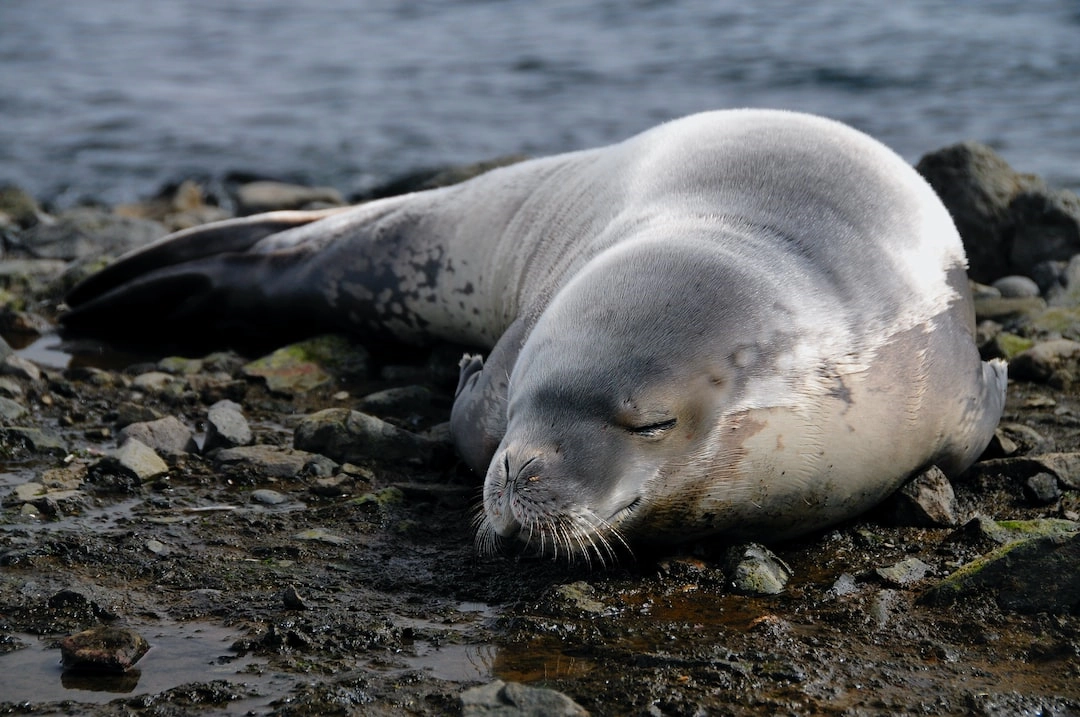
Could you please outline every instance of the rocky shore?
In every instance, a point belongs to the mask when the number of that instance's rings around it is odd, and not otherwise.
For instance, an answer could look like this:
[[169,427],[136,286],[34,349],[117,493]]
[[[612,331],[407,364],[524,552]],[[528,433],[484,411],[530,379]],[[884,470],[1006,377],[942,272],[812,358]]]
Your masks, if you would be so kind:
[[[121,327],[132,343],[121,348],[54,334],[63,295],[74,283],[120,253],[180,228],[266,209],[331,207],[345,201],[336,190],[251,181],[214,196],[196,182],[183,182],[136,206],[82,207],[54,215],[14,186],[0,189],[0,480],[0,712],[15,714],[654,714],[1080,714],[1080,198],[1013,170],[987,147],[968,143],[929,153],[917,165],[949,207],[966,242],[976,300],[979,345],[984,356],[1010,360],[1007,414],[982,460],[952,483],[934,470],[918,477],[874,513],[819,535],[779,545],[698,544],[657,549],[642,546],[619,566],[566,565],[524,555],[476,556],[471,539],[480,481],[455,459],[446,428],[461,346],[418,351],[363,343],[363,337],[323,336],[277,346],[270,326],[263,346],[204,346],[182,336],[170,347],[138,346],[141,326]],[[460,181],[491,164],[407,177],[381,194]]]

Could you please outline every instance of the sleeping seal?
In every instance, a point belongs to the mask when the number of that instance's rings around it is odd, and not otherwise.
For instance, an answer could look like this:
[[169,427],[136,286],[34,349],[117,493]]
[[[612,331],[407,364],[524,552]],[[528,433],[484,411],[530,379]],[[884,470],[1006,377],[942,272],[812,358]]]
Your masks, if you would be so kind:
[[952,475],[969,466],[986,446],[1003,410],[1007,369],[1002,361],[981,362],[973,340],[973,315],[961,242],[945,207],[913,169],[879,142],[832,120],[782,111],[736,110],[703,113],[672,121],[609,147],[542,158],[493,171],[459,185],[320,212],[276,212],[183,231],[120,259],[71,291],[65,325],[95,331],[118,312],[150,314],[161,325],[228,328],[265,320],[388,334],[407,343],[444,339],[490,349],[487,359],[466,356],[452,416],[452,434],[462,458],[485,478],[478,542],[483,548],[503,538],[524,540],[550,554],[608,555],[623,541],[680,541],[713,533],[780,540],[854,516],[884,499],[916,471],[935,465]]

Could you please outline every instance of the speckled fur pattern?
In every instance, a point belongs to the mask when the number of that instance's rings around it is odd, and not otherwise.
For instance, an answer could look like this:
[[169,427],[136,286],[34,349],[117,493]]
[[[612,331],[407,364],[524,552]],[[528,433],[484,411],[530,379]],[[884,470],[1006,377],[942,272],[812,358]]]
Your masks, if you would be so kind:
[[[947,211],[924,181],[894,153],[861,133],[828,119],[778,111],[740,110],[698,114],[664,124],[611,147],[565,154],[498,169],[463,184],[310,215],[282,212],[184,232],[118,262],[73,292],[71,323],[88,325],[173,280],[201,292],[159,309],[164,320],[204,315],[210,308],[236,318],[257,311],[314,317],[357,332],[387,332],[404,341],[452,340],[491,350],[486,359],[467,358],[452,416],[454,440],[464,460],[486,477],[477,539],[484,549],[506,539],[522,541],[550,554],[607,559],[635,540],[677,541],[714,533],[779,539],[824,527],[872,507],[918,471],[935,464],[954,474],[975,460],[992,435],[1004,403],[1005,365],[981,362],[973,342],[973,319],[962,246]],[[210,236],[231,236],[227,255],[216,251]]]

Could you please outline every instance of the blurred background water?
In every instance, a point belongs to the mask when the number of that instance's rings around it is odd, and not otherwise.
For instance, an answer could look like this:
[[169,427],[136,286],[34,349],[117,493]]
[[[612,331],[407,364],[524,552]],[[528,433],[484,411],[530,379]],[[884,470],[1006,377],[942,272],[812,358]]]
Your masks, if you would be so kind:
[[877,136],[912,162],[925,152],[967,138],[994,145],[1018,170],[1040,173],[1054,185],[1080,189],[1080,1],[1009,2],[990,0],[833,0],[824,3],[799,0],[570,0],[0,0],[0,182],[13,182],[62,208],[86,197],[113,203],[147,196],[167,181],[244,171],[307,183],[334,185],[348,195],[411,170],[514,153],[543,154],[613,142],[666,119],[709,108],[764,106],[812,111],[843,120]]

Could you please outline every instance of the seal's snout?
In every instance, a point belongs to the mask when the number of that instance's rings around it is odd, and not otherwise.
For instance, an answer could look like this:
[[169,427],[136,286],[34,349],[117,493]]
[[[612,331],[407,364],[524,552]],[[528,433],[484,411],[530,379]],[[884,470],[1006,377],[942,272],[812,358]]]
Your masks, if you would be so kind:
[[532,532],[544,518],[543,500],[538,498],[542,490],[540,485],[545,462],[543,456],[536,453],[507,448],[493,460],[485,485],[484,505],[487,519],[492,529],[502,538],[528,538],[522,532]]

